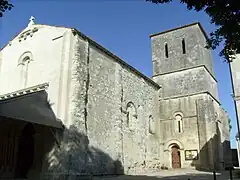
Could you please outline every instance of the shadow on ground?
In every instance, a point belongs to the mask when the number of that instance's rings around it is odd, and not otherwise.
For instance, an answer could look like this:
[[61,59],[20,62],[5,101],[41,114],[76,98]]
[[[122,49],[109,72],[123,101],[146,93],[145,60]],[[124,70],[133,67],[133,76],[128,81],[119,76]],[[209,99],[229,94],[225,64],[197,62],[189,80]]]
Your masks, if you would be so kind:
[[[114,180],[112,179],[121,180],[160,180],[158,179],[167,180],[209,180],[214,179],[212,174],[194,173],[192,174],[177,175],[169,176],[164,176],[158,175],[156,174],[151,176],[143,175],[127,175],[111,177],[98,177],[92,178],[95,180],[101,179],[104,180]],[[226,180],[230,179],[227,173],[224,172],[223,174],[219,174],[216,176],[216,180]],[[159,174],[165,173],[163,172],[159,172]]]

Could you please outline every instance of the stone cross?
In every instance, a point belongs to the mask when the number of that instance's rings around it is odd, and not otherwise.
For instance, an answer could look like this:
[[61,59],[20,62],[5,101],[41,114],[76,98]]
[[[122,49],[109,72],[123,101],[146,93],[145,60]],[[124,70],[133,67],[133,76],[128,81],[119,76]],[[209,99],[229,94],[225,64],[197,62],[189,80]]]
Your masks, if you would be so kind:
[[35,24],[34,19],[35,21],[35,19],[32,15],[29,20],[29,22],[28,26]]

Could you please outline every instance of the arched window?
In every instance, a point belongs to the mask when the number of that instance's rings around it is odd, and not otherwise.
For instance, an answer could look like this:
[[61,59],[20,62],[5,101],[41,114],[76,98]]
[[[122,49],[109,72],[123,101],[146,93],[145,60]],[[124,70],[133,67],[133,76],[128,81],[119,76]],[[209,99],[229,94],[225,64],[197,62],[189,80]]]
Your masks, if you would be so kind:
[[133,127],[136,122],[137,118],[137,113],[135,105],[131,102],[130,101],[127,105],[126,112],[127,110],[127,126],[129,127]]
[[181,133],[183,132],[183,130],[182,123],[183,125],[182,120],[182,116],[180,114],[176,114],[175,117],[176,131],[176,132]]
[[186,52],[185,41],[186,40],[182,39],[182,53],[185,54],[186,54]]
[[33,56],[31,52],[27,51],[28,52],[24,52],[20,57],[18,61],[18,65],[26,65],[24,64],[28,63],[33,60]]
[[168,58],[168,44],[166,42],[165,47],[165,57]]
[[156,129],[156,124],[154,120],[152,115],[150,115],[149,118],[149,133],[151,134],[155,134],[155,129],[156,131],[155,127]]
[[31,52],[26,52],[24,53],[20,56],[20,57],[18,61],[18,65],[20,69],[20,78],[21,88],[25,88],[27,84],[28,74],[29,63],[33,60],[33,57]]

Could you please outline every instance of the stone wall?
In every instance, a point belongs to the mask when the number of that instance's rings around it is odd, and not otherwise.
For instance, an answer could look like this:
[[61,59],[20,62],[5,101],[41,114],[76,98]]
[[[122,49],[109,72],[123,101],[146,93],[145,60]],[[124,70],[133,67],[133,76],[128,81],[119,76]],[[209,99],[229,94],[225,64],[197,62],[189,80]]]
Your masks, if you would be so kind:
[[196,166],[199,169],[213,169],[215,165],[216,159],[216,155],[218,155],[218,152],[215,152],[216,150],[217,137],[215,116],[215,112],[213,100],[207,95],[205,95],[197,101],[198,120],[199,128],[199,150],[200,164]]
[[230,153],[229,126],[227,113],[221,108],[219,102],[215,101],[211,96],[206,95],[197,101],[197,105],[199,130],[200,154],[200,163],[196,168],[203,169],[223,169],[229,165]]
[[[69,57],[69,51],[71,48],[69,43],[71,42],[71,31],[65,28],[58,28],[49,26],[39,25],[34,25],[25,29],[17,36],[11,41],[8,44],[5,48],[1,50],[0,54],[2,59],[0,65],[0,82],[1,80],[0,94],[8,93],[40,84],[45,83],[49,83],[48,93],[52,106],[54,112],[58,118],[64,119],[61,114],[64,111],[60,105],[61,104],[65,104],[60,97],[64,98],[64,89],[65,85],[61,87],[63,78],[67,76],[66,73],[67,71],[61,68],[61,64],[67,62]],[[22,61],[27,57],[31,58],[28,63],[23,65]]]
[[[0,89],[1,93],[23,88],[22,84],[8,84],[9,79],[14,82],[20,82],[22,79],[16,79],[21,72],[17,63],[22,54],[30,51],[33,56],[33,60],[30,64],[29,75],[24,87],[49,81],[49,98],[56,116],[62,120],[65,126],[65,130],[52,133],[45,128],[47,136],[53,135],[44,144],[44,159],[42,169],[42,175],[48,179],[52,177],[90,175],[119,174],[134,174],[146,170],[157,170],[164,166],[171,167],[171,145],[176,144],[180,147],[181,163],[182,167],[217,167],[219,162],[226,159],[224,155],[228,151],[228,147],[221,144],[229,140],[227,116],[218,105],[217,84],[212,71],[212,64],[210,52],[204,48],[206,38],[197,24],[185,29],[181,29],[157,36],[152,37],[154,76],[154,82],[89,38],[75,30],[36,25],[39,29],[33,35],[28,37],[21,42],[17,38],[6,48],[1,52],[0,67],[0,80],[4,86]],[[185,161],[185,150],[198,150],[200,159],[191,161]],[[176,114],[182,117],[181,133],[177,125]],[[181,43],[184,38],[186,45],[186,54],[182,53]],[[164,44],[168,43],[168,58],[164,57]],[[215,112],[218,112],[222,124],[216,124]],[[41,46],[43,39],[45,46]],[[163,85],[161,89],[157,84]]]
[[236,104],[236,108],[238,119],[240,119],[240,97],[239,99],[240,95],[240,68],[239,70],[240,64],[240,54],[237,54],[236,56],[229,65],[231,71],[231,75],[233,86],[233,88],[234,100]]
[[[97,46],[86,39],[76,35],[77,40],[74,46],[75,52],[72,59],[71,81],[70,86],[69,99],[70,103],[68,107],[71,113],[68,117],[68,125],[65,131],[60,149],[54,149],[56,155],[62,162],[55,165],[55,173],[67,173],[79,175],[94,174],[112,174],[123,173],[123,167],[125,173],[135,173],[141,171],[146,168],[157,168],[153,161],[159,158],[158,137],[157,129],[160,124],[156,121],[159,117],[157,105],[158,103],[158,89],[160,88],[149,79],[136,73],[134,69],[123,64]],[[157,127],[155,131],[149,134],[149,119],[153,120]],[[155,163],[159,164],[159,160]],[[62,164],[60,168],[57,167]]]
[[146,138],[148,135],[148,124],[149,116],[153,116],[154,120],[158,117],[156,105],[157,103],[157,87],[153,86],[142,77],[140,77],[130,69],[118,63],[114,59],[98,48],[90,45],[89,52],[89,65],[88,116],[87,122],[88,130],[88,135],[91,145],[103,149],[115,160],[121,161],[125,169],[125,173],[129,173],[143,164],[146,159],[147,143]]
[[153,80],[159,84],[163,86],[163,90],[162,96],[165,98],[184,96],[201,93],[204,92],[208,92],[213,95],[217,100],[218,98],[217,83],[215,79],[210,75],[204,66],[200,67],[199,67],[173,73],[171,73],[153,77]]
[[216,109],[217,114],[216,115],[218,128],[218,132],[220,137],[219,142],[219,147],[220,153],[219,160],[222,168],[229,167],[231,164],[231,154],[230,137],[229,119],[227,112],[221,107],[217,106]]
[[[224,160],[223,153],[222,142],[224,138],[228,140],[229,134],[226,133],[226,124],[219,125],[216,121],[215,114],[219,109],[217,82],[214,75],[213,70],[211,51],[205,48],[206,44],[206,35],[199,23],[194,24],[178,28],[161,33],[156,34],[151,36],[153,69],[153,80],[162,86],[161,93],[160,109],[161,121],[160,125],[162,134],[160,139],[163,155],[164,162],[168,167],[172,167],[171,150],[171,146],[176,144],[179,148],[181,159],[181,167],[209,168],[211,169],[220,167],[220,159]],[[199,158],[196,160],[185,160],[185,150],[197,150]],[[222,119],[225,119],[225,114],[220,112]],[[222,132],[217,131],[220,128]]]
[[[176,144],[180,147],[181,165],[183,167],[189,167],[194,166],[192,161],[186,161],[184,151],[187,150],[199,150],[199,144],[198,127],[196,107],[195,101],[202,95],[194,95],[196,96],[191,96],[160,101],[161,126],[161,136],[160,140],[163,144],[163,151],[165,163],[171,169],[171,151],[170,147],[172,144]],[[182,117],[182,132],[178,132],[178,125],[174,115],[180,114]]]
[[[157,75],[177,71],[183,69],[195,67],[201,65],[205,65],[209,71],[213,74],[211,51],[205,48],[206,44],[206,38],[203,31],[201,29],[199,24],[195,24],[187,27],[177,29],[172,31],[168,31],[164,33],[161,33],[151,36],[152,51],[153,71],[153,76]],[[183,52],[182,44],[182,40],[186,41],[185,42],[185,55]],[[165,52],[165,48],[166,44],[168,49],[168,57],[166,57]]]
[[[229,127],[227,115],[220,107],[218,102],[214,100],[211,96],[206,93],[201,93],[201,94],[178,98],[164,99],[163,97],[160,101],[160,110],[161,118],[160,122],[161,132],[160,138],[161,146],[161,157],[165,161],[161,162],[170,168],[172,167],[171,150],[171,145],[176,144],[180,147],[181,167],[193,167],[197,169],[223,169],[229,162],[229,158],[228,156],[230,148],[229,139]],[[194,160],[185,160],[185,150],[198,150],[198,159]],[[176,116],[179,113],[182,117],[182,132],[179,132]],[[219,113],[219,123],[217,120],[216,113]]]

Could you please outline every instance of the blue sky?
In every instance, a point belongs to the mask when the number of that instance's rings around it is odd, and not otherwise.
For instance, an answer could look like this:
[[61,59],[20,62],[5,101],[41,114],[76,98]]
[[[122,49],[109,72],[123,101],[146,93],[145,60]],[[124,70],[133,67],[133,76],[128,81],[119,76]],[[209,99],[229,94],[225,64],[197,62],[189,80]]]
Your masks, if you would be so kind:
[[[48,0],[36,1],[12,1],[15,7],[10,12],[6,13],[0,21],[0,45],[1,47],[8,42],[11,38],[22,30],[28,24],[30,16],[35,16],[35,22],[41,24],[45,24],[72,27],[76,28],[96,41],[151,78],[152,73],[151,52],[151,48],[149,36],[151,34],[198,21],[201,23],[208,34],[215,29],[214,25],[210,24],[210,20],[207,15],[203,12],[198,13],[193,11],[188,11],[184,5],[176,2],[164,5],[157,5],[141,0],[59,0],[52,1]],[[236,147],[234,137],[236,133],[236,122],[234,104],[231,96],[232,92],[228,66],[218,55],[219,49],[213,52],[214,64],[214,68],[218,82],[219,92],[219,97],[225,110],[227,110],[232,121],[233,128],[231,132],[231,138],[232,146]]]

